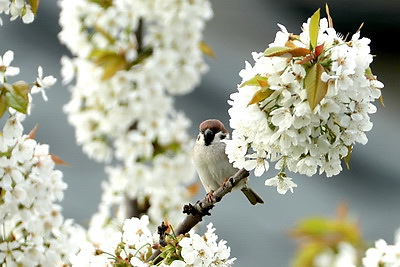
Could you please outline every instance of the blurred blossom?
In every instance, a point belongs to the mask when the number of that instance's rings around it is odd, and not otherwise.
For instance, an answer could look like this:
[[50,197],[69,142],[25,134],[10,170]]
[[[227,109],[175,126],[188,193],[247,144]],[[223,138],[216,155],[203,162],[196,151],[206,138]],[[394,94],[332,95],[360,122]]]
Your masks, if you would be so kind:
[[72,58],[61,58],[63,83],[71,82],[71,99],[64,109],[68,116],[68,120],[75,128],[77,142],[88,156],[106,165],[105,169],[110,179],[102,183],[103,193],[99,210],[92,218],[88,232],[90,239],[97,244],[105,244],[119,232],[125,219],[133,215],[140,217],[143,213],[148,215],[151,229],[167,218],[170,224],[177,224],[183,216],[181,211],[183,203],[187,202],[193,194],[188,188],[194,181],[194,167],[191,159],[192,141],[187,132],[191,122],[185,115],[174,108],[174,96],[191,92],[207,69],[201,47],[203,31],[206,21],[212,17],[212,10],[209,0],[181,1],[168,0],[74,1],[64,0],[59,2],[61,7],[59,40],[72,52]]

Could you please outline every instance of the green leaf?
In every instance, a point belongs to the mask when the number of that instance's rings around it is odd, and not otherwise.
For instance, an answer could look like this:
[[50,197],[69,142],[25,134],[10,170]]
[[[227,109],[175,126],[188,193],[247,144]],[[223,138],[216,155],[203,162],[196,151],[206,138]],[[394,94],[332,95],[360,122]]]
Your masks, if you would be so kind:
[[240,87],[249,86],[264,86],[262,85],[268,82],[268,78],[259,74],[257,74],[257,75],[250,79],[244,82],[240,85]]
[[33,13],[34,14],[36,15],[40,0],[29,0],[29,3],[31,7],[31,9]]
[[304,219],[299,223],[297,228],[295,231],[299,234],[303,236],[314,236],[314,237],[323,235],[324,234],[332,227],[332,223],[329,219],[322,217],[310,217],[305,219]]
[[312,111],[317,106],[324,97],[326,95],[328,87],[328,83],[324,82],[321,80],[321,76],[324,71],[324,69],[322,65],[318,63],[312,66],[307,72],[304,81],[304,86],[306,90],[307,94],[308,101],[311,109]]
[[248,106],[254,104],[258,103],[264,100],[270,96],[274,91],[268,88],[263,88],[259,90],[253,95],[253,96],[251,100],[249,101]]
[[124,55],[119,54],[113,51],[97,49],[95,49],[89,54],[89,59],[94,60],[95,63],[99,66],[103,68],[103,72],[102,79],[106,80],[110,78],[115,75],[118,71],[125,69],[128,65],[128,64],[125,59]]
[[311,51],[308,49],[300,47],[282,47],[279,46],[275,47],[271,47],[267,48],[264,52],[264,56],[270,57],[275,56],[279,56],[284,54],[289,53],[294,57],[305,56],[309,54],[310,54]]
[[5,96],[4,95],[0,95],[0,118],[1,118],[7,109],[8,108]]
[[271,47],[267,48],[264,52],[264,56],[265,56],[269,57],[282,55],[288,52],[291,48],[287,47],[283,47],[277,46],[275,47]]
[[[26,114],[29,103],[29,94],[30,88],[28,84],[26,82],[22,81],[18,81],[11,85],[7,83],[3,84],[2,92],[6,92],[2,95],[2,99],[4,96],[5,102],[7,107],[11,107],[18,111],[19,112]],[[1,108],[4,109],[4,107]]]
[[24,81],[18,81],[13,84],[12,83],[12,87],[17,94],[20,95],[27,103],[29,100],[29,95],[30,89],[29,84]]
[[112,5],[113,4],[113,0],[91,0],[91,2],[96,3],[102,7],[102,8],[106,9]]
[[8,106],[13,108],[19,112],[26,114],[27,112],[28,104],[29,102],[24,99],[24,98],[14,91],[10,91],[12,92],[6,92],[5,95],[6,101]]
[[312,15],[309,26],[310,44],[312,49],[316,49],[315,48],[317,45],[318,34],[319,30],[320,14],[320,9],[319,9]]

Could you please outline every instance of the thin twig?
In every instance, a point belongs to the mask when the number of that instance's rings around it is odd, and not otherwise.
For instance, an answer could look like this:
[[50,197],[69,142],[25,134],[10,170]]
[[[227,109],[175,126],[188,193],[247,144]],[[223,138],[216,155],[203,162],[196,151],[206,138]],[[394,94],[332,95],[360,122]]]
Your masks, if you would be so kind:
[[[175,234],[179,235],[188,233],[192,228],[202,221],[203,217],[207,215],[211,215],[210,210],[214,207],[217,202],[221,201],[223,197],[227,194],[242,180],[249,176],[249,172],[244,169],[241,169],[231,177],[230,177],[226,183],[225,183],[210,195],[206,195],[202,200],[197,201],[195,205],[188,204],[183,207],[183,212],[188,215],[184,219],[176,229]],[[162,258],[157,256],[162,252],[158,248],[149,259],[150,262],[154,260],[153,264],[156,264],[162,260]]]

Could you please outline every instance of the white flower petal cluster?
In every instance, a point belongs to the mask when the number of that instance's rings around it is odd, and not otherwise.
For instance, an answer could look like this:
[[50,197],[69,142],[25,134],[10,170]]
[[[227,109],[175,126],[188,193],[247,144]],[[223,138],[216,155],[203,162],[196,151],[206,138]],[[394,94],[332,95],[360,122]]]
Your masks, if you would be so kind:
[[182,1],[168,0],[75,1],[64,0],[59,2],[61,7],[60,23],[62,28],[59,38],[69,49],[73,55],[72,59],[65,57],[61,58],[63,82],[68,83],[75,79],[75,83],[71,88],[72,96],[70,101],[65,107],[69,122],[75,127],[77,143],[83,146],[83,151],[95,160],[106,163],[106,171],[110,178],[102,184],[104,191],[98,212],[92,218],[89,229],[89,237],[96,243],[106,242],[126,219],[132,216],[130,212],[134,206],[139,214],[134,215],[148,214],[153,227],[166,218],[173,224],[178,222],[183,216],[181,212],[182,205],[191,195],[187,187],[194,179],[194,168],[191,158],[191,139],[187,132],[190,122],[184,115],[174,109],[172,95],[188,93],[198,84],[201,75],[207,70],[200,47],[204,25],[213,16],[209,0]]
[[380,266],[387,267],[400,266],[400,238],[397,238],[394,245],[388,245],[386,241],[382,239],[375,241],[375,247],[369,248],[366,252],[365,256],[362,260],[363,266],[368,267],[382,267]]
[[212,224],[207,225],[207,231],[202,237],[191,230],[185,237],[176,237],[181,239],[175,249],[175,253],[180,254],[181,260],[175,260],[170,264],[166,264],[163,260],[157,265],[150,265],[147,261],[152,252],[152,245],[157,242],[157,234],[152,232],[149,227],[150,225],[148,216],[142,216],[140,219],[135,217],[125,220],[122,227],[122,231],[115,234],[112,238],[108,240],[107,247],[103,245],[96,247],[89,243],[86,243],[78,254],[71,259],[72,266],[114,266],[112,261],[116,258],[109,256],[117,253],[119,258],[129,261],[131,266],[162,266],[187,267],[191,266],[195,267],[222,266],[232,266],[236,258],[230,258],[230,248],[226,245],[226,241],[218,239]]
[[178,243],[182,247],[181,254],[182,258],[183,256],[183,261],[179,261],[173,262],[172,266],[199,266],[197,267],[205,266],[232,266],[236,258],[230,258],[230,248],[226,244],[226,240],[221,240],[217,243],[218,236],[214,233],[215,229],[211,223],[207,225],[207,230],[203,237],[191,232],[189,237],[185,237]]
[[[246,62],[245,67],[239,74],[243,81],[238,87],[238,92],[232,94],[229,104],[230,125],[233,129],[232,140],[227,140],[226,153],[235,167],[254,171],[258,177],[269,169],[269,163],[275,162],[275,168],[283,172],[287,169],[293,172],[311,176],[318,172],[325,173],[328,177],[339,174],[342,169],[341,160],[351,152],[352,146],[356,143],[366,144],[368,140],[365,134],[373,128],[369,116],[378,110],[372,102],[380,97],[383,86],[370,72],[369,66],[374,58],[370,53],[369,39],[360,37],[359,31],[348,41],[343,40],[328,23],[325,18],[320,20],[317,45],[324,50],[317,57],[307,61],[306,56],[298,56],[294,53],[283,53],[276,56],[268,56],[263,53],[253,53],[254,65]],[[310,48],[309,27],[310,19],[302,26],[303,32],[298,36],[289,33],[282,24],[274,42],[269,45],[270,50],[281,47],[289,48],[294,47],[305,50]],[[312,110],[305,85],[305,77],[317,60],[323,71],[321,76],[316,78],[327,84],[327,92]],[[272,180],[266,184],[277,186],[282,185],[278,180]],[[257,101],[253,100],[260,92],[266,96]],[[315,56],[315,52],[311,51],[308,57]],[[258,84],[253,82],[261,80]]]
[[125,220],[121,229],[112,233],[107,241],[102,243],[91,242],[87,242],[82,245],[80,250],[71,260],[72,266],[94,266],[98,267],[105,266],[115,266],[113,263],[113,258],[109,256],[118,253],[118,256],[124,259],[128,259],[132,266],[150,266],[144,262],[147,258],[148,254],[152,252],[152,245],[156,240],[153,239],[153,234],[149,228],[149,220],[148,216],[142,216],[140,219],[135,217]]
[[61,213],[61,206],[55,203],[62,200],[64,191],[67,186],[63,181],[61,171],[54,169],[55,165],[49,152],[49,145],[39,144],[28,135],[23,135],[23,128],[21,122],[25,116],[19,113],[15,113],[5,123],[0,140],[0,234],[0,265],[11,266],[54,266],[69,262],[69,257],[77,252],[80,238],[85,238],[84,230],[76,225],[72,221],[64,219]]
[[[0,14],[4,13],[8,15],[11,15],[10,20],[14,20],[20,17],[24,23],[28,24],[34,21],[35,16],[33,12],[29,3],[24,0],[0,0]],[[2,18],[0,18],[0,27],[3,23]]]
[[[149,82],[171,93],[188,93],[199,82],[201,74],[205,72],[207,68],[204,62],[200,44],[202,40],[202,34],[206,21],[212,17],[212,10],[209,1],[205,0],[186,1],[164,0],[134,0],[106,1],[92,1],[88,0],[72,2],[66,0],[60,1],[61,9],[60,23],[62,28],[58,38],[69,48],[73,55],[83,59],[94,56],[97,52],[108,51],[123,55],[126,61],[132,63],[143,58],[143,51],[148,51],[149,53],[138,69],[132,68],[129,75],[136,76],[137,87],[142,87]],[[84,69],[80,69],[80,62],[76,62],[77,74],[86,73]],[[85,86],[78,81],[77,86]],[[142,35],[138,37],[138,30]],[[95,3],[102,2],[109,4]],[[153,86],[149,85],[145,88]]]

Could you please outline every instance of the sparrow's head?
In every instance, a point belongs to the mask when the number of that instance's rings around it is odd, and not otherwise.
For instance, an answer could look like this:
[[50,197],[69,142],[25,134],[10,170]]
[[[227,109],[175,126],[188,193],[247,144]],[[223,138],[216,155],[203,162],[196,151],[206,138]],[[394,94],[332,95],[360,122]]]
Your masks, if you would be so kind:
[[199,126],[199,134],[196,142],[204,145],[207,146],[218,143],[222,140],[230,136],[227,130],[221,121],[214,119],[210,119],[202,122]]

